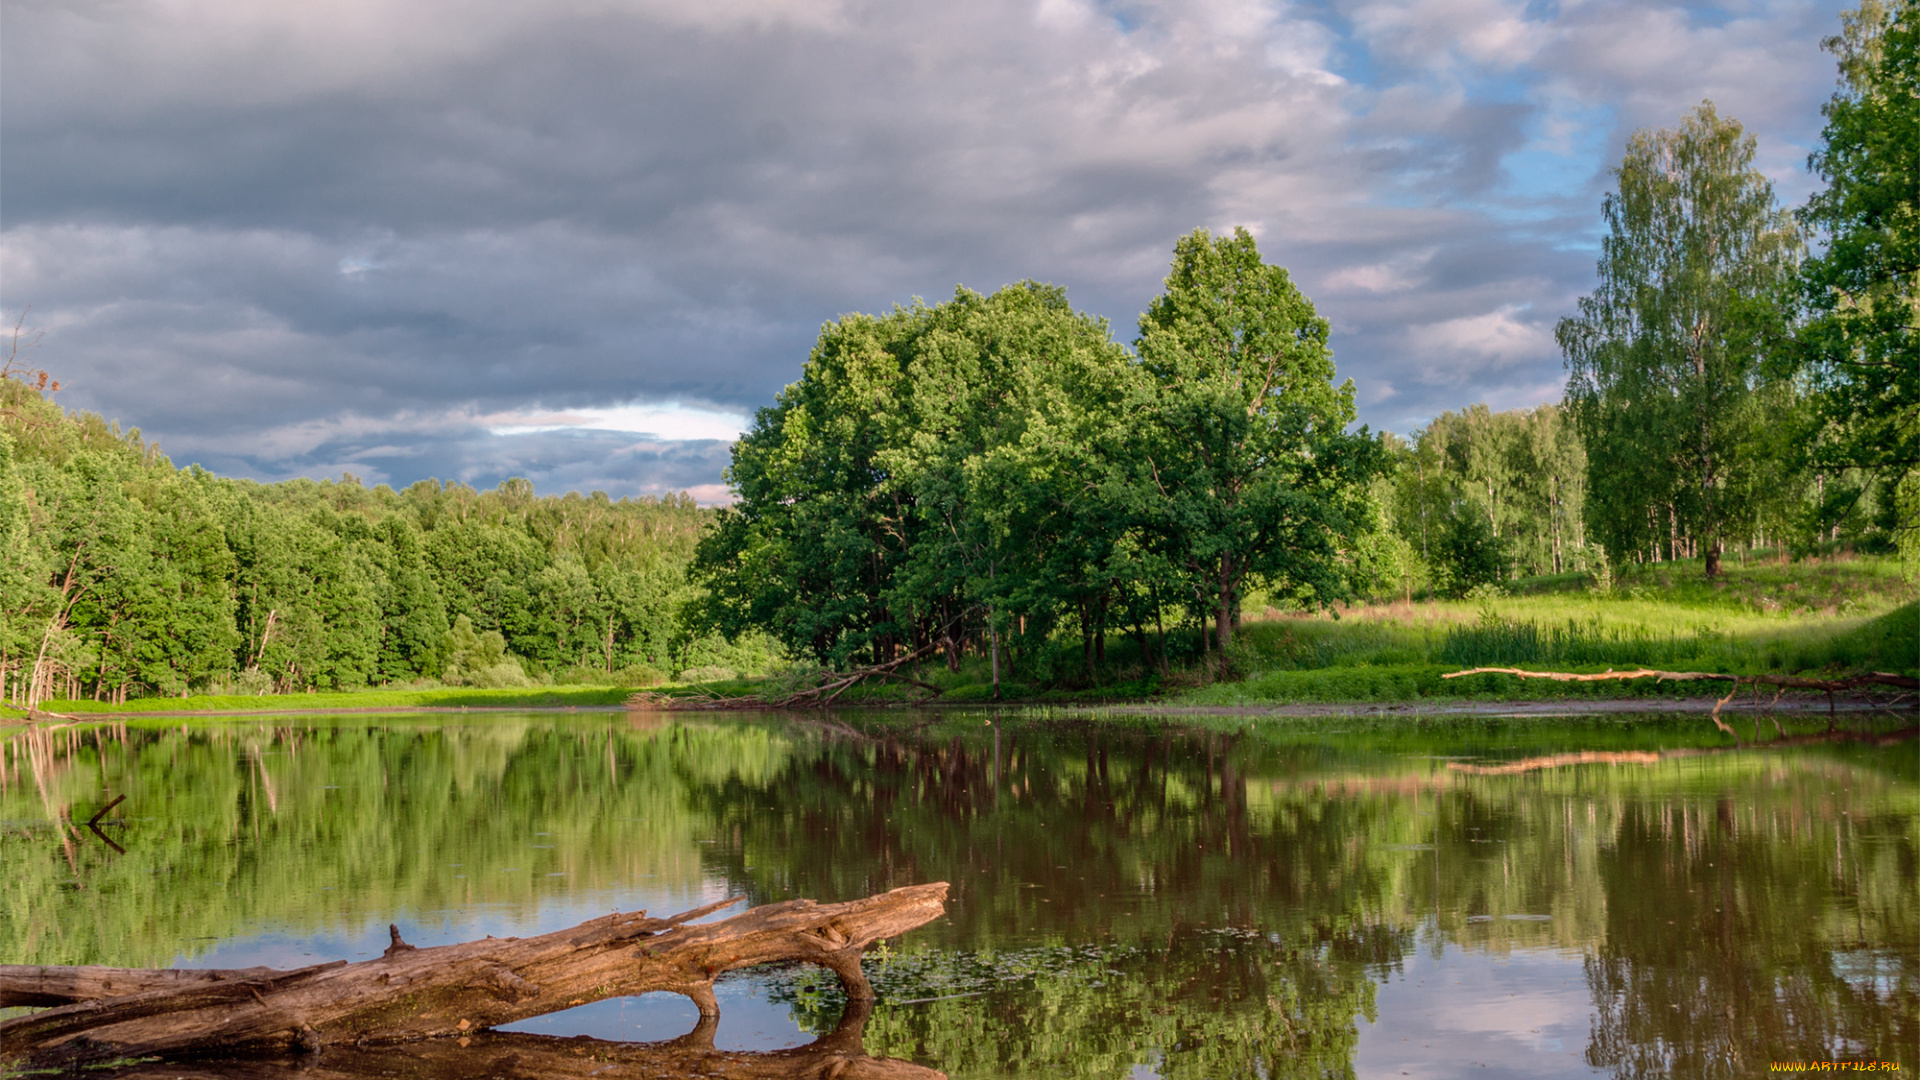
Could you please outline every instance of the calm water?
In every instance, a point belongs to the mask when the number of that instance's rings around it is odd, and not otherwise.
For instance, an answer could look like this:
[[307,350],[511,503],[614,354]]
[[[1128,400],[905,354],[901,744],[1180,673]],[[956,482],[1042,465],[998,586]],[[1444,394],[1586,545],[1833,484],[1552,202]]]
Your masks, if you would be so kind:
[[[911,882],[951,881],[949,915],[867,958],[882,1001],[862,1030],[868,1054],[909,1059],[957,1077],[1757,1076],[1773,1061],[1878,1059],[1920,1069],[1920,754],[1916,742],[1733,747],[1700,717],[1435,722],[1046,720],[952,714],[788,718],[622,714],[176,721],[7,733],[0,765],[0,962],[286,966],[379,954],[392,921],[417,945],[556,929],[611,910],[677,911],[716,897],[850,899]],[[719,1047],[746,1050],[799,1046],[835,1025],[842,1003],[824,971],[745,972],[722,984]],[[590,1005],[521,1025],[521,1030],[622,1040],[672,1039],[697,1019],[685,998],[651,995]],[[111,796],[125,794],[99,837],[83,824]]]

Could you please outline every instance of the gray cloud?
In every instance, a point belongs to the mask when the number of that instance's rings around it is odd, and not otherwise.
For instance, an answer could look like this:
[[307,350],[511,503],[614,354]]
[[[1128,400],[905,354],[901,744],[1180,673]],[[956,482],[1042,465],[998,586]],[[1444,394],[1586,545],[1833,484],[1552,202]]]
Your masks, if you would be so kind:
[[1743,0],[1694,5],[1633,0],[1343,2],[861,2],[857,0],[578,0],[535,7],[488,0],[348,0],[328,6],[20,1],[6,6],[0,70],[0,301],[48,332],[40,359],[73,388],[63,399],[143,427],[179,458],[258,477],[352,471],[401,485],[424,476],[640,491],[718,483],[725,445],[602,431],[492,435],[475,417],[519,410],[672,402],[745,416],[796,375],[820,323],[841,313],[1032,277],[1059,283],[1124,336],[1157,288],[1174,238],[1194,227],[1250,226],[1333,320],[1339,367],[1361,384],[1364,419],[1400,430],[1477,399],[1505,407],[1552,399],[1562,376],[1550,328],[1589,286],[1604,174],[1635,126],[1668,123],[1709,95],[1761,136],[1763,167],[1797,200],[1833,68],[1816,43],[1837,27],[1838,2]]

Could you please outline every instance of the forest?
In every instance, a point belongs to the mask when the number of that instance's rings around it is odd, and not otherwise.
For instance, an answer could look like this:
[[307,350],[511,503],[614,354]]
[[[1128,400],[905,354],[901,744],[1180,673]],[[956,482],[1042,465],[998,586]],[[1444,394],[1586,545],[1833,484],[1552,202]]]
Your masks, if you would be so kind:
[[525,480],[511,480],[488,492],[426,480],[399,491],[342,480],[262,484],[175,466],[152,444],[93,415],[64,412],[31,383],[0,379],[0,443],[0,683],[9,701],[58,696],[122,701],[137,695],[179,696],[190,690],[254,694],[438,680],[451,685],[522,686],[553,678],[648,685],[690,666],[740,661],[732,644],[690,636],[679,614],[687,598],[686,565],[709,513],[684,496],[614,500],[602,493],[539,497]]
[[1804,207],[1782,208],[1743,128],[1705,102],[1673,128],[1636,132],[1614,174],[1594,289],[1556,331],[1570,378],[1563,402],[1501,413],[1472,404],[1404,437],[1357,427],[1353,387],[1335,374],[1328,321],[1247,232],[1188,234],[1129,345],[1055,286],[1029,281],[827,322],[800,374],[733,447],[730,507],[700,508],[687,496],[540,495],[518,478],[487,491],[427,479],[399,491],[345,477],[264,484],[176,466],[138,431],[56,405],[52,379],[17,328],[0,384],[0,697],[6,703],[395,686],[652,685],[943,658],[956,670],[964,654],[1050,673],[1063,650],[1091,671],[1119,638],[1139,663],[1166,670],[1174,650],[1224,672],[1246,612],[1320,610],[1371,600],[1488,595],[1520,581],[1554,578],[1603,592],[1631,568],[1683,562],[1711,581],[1727,562],[1845,550],[1920,558],[1920,39],[1913,7],[1865,4],[1829,44],[1842,76],[1810,167],[1826,184]]

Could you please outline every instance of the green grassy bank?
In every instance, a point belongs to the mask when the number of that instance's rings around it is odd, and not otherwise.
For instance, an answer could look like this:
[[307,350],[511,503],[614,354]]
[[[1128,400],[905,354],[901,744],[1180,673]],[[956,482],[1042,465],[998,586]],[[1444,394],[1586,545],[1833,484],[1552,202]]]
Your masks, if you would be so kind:
[[[410,689],[374,688],[344,692],[267,695],[211,695],[140,698],[117,704],[84,700],[53,700],[42,703],[45,711],[69,714],[143,714],[147,713],[365,710],[376,711],[416,709],[605,707],[621,705],[634,690],[627,687],[591,686],[554,686],[548,687],[492,689],[464,688]],[[24,716],[20,710],[0,707],[0,716]]]

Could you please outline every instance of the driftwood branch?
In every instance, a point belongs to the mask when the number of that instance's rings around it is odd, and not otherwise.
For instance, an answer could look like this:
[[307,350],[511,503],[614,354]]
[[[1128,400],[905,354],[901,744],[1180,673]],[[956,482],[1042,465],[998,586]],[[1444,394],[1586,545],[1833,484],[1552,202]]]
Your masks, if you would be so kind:
[[1827,692],[1831,707],[1834,694],[1877,686],[1884,686],[1905,690],[1920,690],[1920,678],[1890,673],[1873,672],[1837,679],[1824,679],[1766,674],[1752,675],[1706,672],[1678,672],[1649,669],[1593,673],[1541,672],[1515,668],[1481,667],[1443,674],[1442,678],[1449,679],[1478,674],[1505,674],[1521,678],[1531,678],[1565,682],[1623,681],[1648,678],[1673,681],[1719,681],[1732,683],[1734,688],[1716,702],[1711,718],[1719,729],[1738,738],[1737,734],[1719,718],[1720,711],[1743,686],[1769,686],[1781,689],[1806,689]]
[[1869,673],[1838,679],[1822,679],[1764,674],[1751,675],[1705,672],[1677,672],[1649,669],[1592,673],[1538,672],[1515,668],[1482,667],[1445,674],[1441,677],[1449,679],[1482,673],[1509,674],[1517,677],[1586,682],[1648,678],[1677,681],[1725,681],[1743,685],[1773,686],[1790,689],[1809,689],[1831,692],[1840,692],[1881,685],[1903,689],[1920,689],[1920,678],[1889,673]]
[[312,1052],[328,1047],[467,1037],[485,1029],[611,997],[661,991],[685,994],[708,1018],[718,1014],[713,982],[723,972],[767,963],[810,962],[833,970],[855,1002],[874,996],[860,966],[860,954],[872,943],[919,927],[943,914],[947,884],[934,882],[835,905],[798,900],[758,907],[723,921],[693,925],[694,920],[736,903],[736,897],[664,919],[617,913],[539,937],[482,940],[430,948],[408,946],[392,928],[392,943],[380,958],[358,963],[337,962],[299,969],[165,970],[0,965],[0,1006],[53,1006],[0,1022],[0,1055],[13,1060],[60,1060],[84,1045],[89,1056],[121,1056]]

